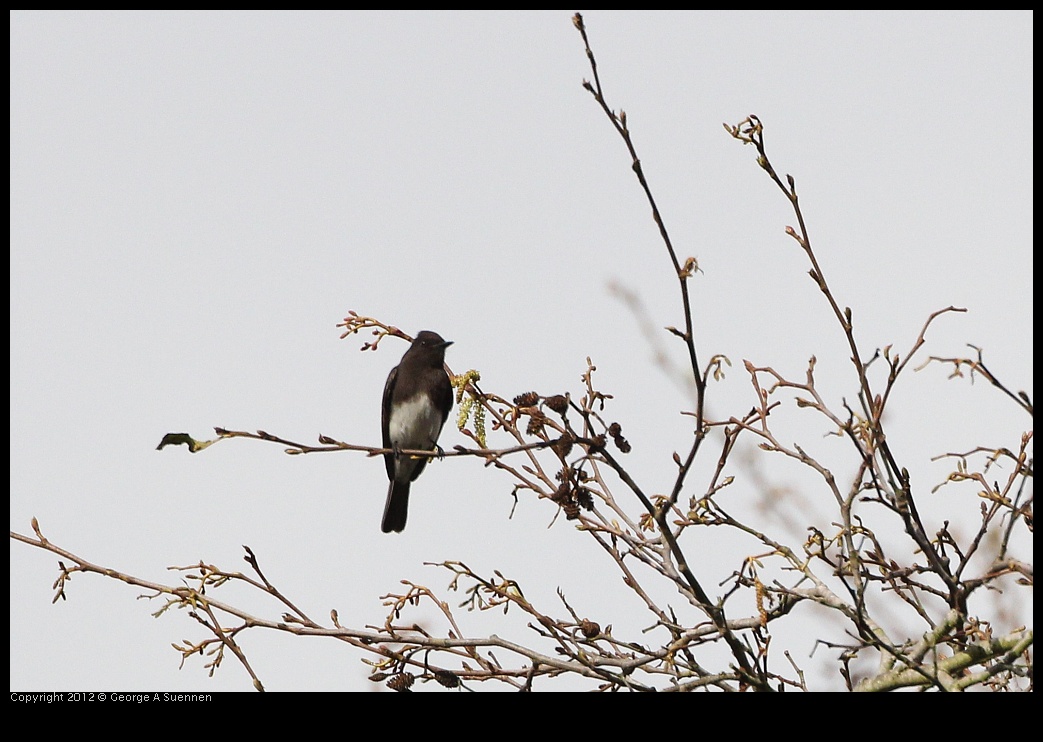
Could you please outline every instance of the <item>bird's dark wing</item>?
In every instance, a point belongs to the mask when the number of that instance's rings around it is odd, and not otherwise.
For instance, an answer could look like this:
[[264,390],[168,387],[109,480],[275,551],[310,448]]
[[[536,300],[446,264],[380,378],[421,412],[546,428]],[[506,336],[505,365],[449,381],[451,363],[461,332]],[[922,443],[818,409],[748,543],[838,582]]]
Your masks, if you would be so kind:
[[[393,448],[389,430],[391,411],[391,405],[393,393],[397,377],[398,367],[396,365],[390,372],[387,378],[383,394],[382,403],[382,446],[385,448]],[[389,453],[384,455],[387,473],[390,480],[394,479],[395,468],[394,455]]]
[[436,403],[440,409],[445,411],[442,417],[442,424],[444,425],[453,406],[454,390],[448,376],[444,370],[439,369],[442,378],[438,388],[438,394]]

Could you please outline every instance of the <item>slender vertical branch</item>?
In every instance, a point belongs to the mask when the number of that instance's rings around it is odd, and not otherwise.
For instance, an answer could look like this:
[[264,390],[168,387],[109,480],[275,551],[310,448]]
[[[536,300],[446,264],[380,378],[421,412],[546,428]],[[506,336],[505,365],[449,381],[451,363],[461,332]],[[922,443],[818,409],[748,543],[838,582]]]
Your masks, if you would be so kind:
[[[768,689],[763,671],[756,671],[749,661],[750,652],[729,629],[722,605],[712,602],[693,574],[672,530],[668,517],[682,490],[685,481],[708,430],[704,423],[704,409],[706,378],[699,365],[695,343],[688,281],[698,267],[691,257],[682,266],[644,172],[629,130],[625,111],[620,111],[618,115],[608,105],[598,72],[596,59],[590,45],[582,15],[577,12],[572,19],[581,35],[592,73],[593,83],[584,80],[583,87],[591,93],[622,139],[631,157],[632,168],[651,208],[653,218],[667,251],[679,283],[685,328],[683,333],[674,332],[682,338],[687,348],[692,376],[696,386],[695,435],[686,457],[680,463],[674,484],[666,502],[652,512],[671,553],[694,595],[707,611],[731,649],[735,658],[751,685],[762,690]],[[626,475],[620,466],[613,465],[618,474]],[[639,491],[632,482],[628,482],[635,491]]]

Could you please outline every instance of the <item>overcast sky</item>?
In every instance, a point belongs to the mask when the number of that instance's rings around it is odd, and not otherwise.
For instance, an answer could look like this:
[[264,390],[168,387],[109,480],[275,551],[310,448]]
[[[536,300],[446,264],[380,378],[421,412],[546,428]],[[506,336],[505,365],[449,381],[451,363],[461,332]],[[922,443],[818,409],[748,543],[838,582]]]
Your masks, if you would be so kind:
[[[484,389],[508,398],[525,391],[579,394],[588,355],[634,450],[627,462],[652,493],[666,490],[674,477],[670,454],[689,443],[691,398],[656,361],[657,348],[683,367],[683,346],[663,331],[651,339],[611,286],[638,293],[654,328],[683,324],[674,276],[621,142],[581,82],[591,74],[569,11],[465,13],[307,13],[15,12],[11,14],[11,530],[29,534],[33,515],[51,541],[89,560],[154,581],[177,581],[167,567],[200,561],[243,570],[241,544],[250,545],[271,581],[320,621],[335,607],[344,625],[383,624],[381,597],[408,579],[442,591],[450,579],[425,563],[453,559],[518,579],[529,599],[559,613],[558,586],[584,615],[637,633],[648,623],[596,546],[544,502],[511,497],[512,482],[465,458],[434,462],[414,487],[408,528],[400,535],[379,532],[387,482],[382,461],[351,452],[290,457],[277,445],[233,439],[191,456],[184,447],[154,450],[167,431],[209,438],[215,426],[268,432],[310,443],[321,433],[354,443],[379,445],[380,391],[406,345],[391,338],[375,353],[359,353],[360,337],[339,340],[336,324],[351,309],[414,332],[430,328],[455,341],[446,358],[453,370],[479,369]],[[775,168],[794,175],[820,261],[842,304],[852,307],[862,349],[910,347],[929,313],[954,304],[969,310],[939,319],[922,353],[954,357],[984,346],[988,365],[1014,388],[1032,393],[1032,14],[1028,12],[589,12],[584,13],[609,103],[625,110],[642,162],[679,253],[698,257],[702,271],[692,282],[697,341],[704,360],[719,352],[732,360],[728,377],[710,388],[709,408],[718,418],[746,412],[753,400],[743,358],[799,377],[812,354],[832,403],[855,394],[843,339],[785,226],[794,222],[784,198],[721,124],[758,114]],[[230,656],[212,679],[197,656],[184,664],[170,643],[206,636],[183,611],[151,617],[161,604],[136,599],[142,591],[102,577],[77,575],[52,606],[57,557],[11,541],[11,686],[13,690],[249,690],[251,681]],[[946,381],[947,371],[934,365],[906,379],[892,405],[892,444],[901,446],[926,499],[945,471],[929,457],[978,445],[1013,446],[1032,421],[985,383]],[[345,645],[254,631],[239,638],[269,690],[370,690],[363,655]],[[728,578],[751,546],[692,543],[706,586]],[[527,640],[525,628],[502,629],[499,615],[460,612],[466,632]],[[792,411],[792,439],[816,441],[828,430]],[[271,618],[280,614],[272,603],[238,592],[242,604]],[[440,441],[446,449],[468,441],[449,424]],[[816,689],[841,688],[837,675],[813,674]],[[803,476],[783,465],[780,485]]]

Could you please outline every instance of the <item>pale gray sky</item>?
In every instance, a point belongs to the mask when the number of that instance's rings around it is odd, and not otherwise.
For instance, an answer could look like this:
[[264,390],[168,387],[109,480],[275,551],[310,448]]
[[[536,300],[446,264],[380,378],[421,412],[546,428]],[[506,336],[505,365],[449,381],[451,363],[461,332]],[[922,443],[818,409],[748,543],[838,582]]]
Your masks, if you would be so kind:
[[[587,355],[634,450],[627,462],[654,493],[673,481],[669,453],[690,441],[689,400],[660,372],[632,314],[608,289],[616,282],[640,294],[655,326],[682,325],[675,280],[621,142],[580,82],[591,75],[569,11],[507,13],[309,13],[13,12],[11,25],[11,529],[28,534],[35,515],[48,538],[82,557],[156,581],[177,579],[165,567],[200,561],[243,570],[241,544],[252,547],[270,579],[317,618],[336,608],[344,624],[383,623],[380,597],[408,579],[442,590],[449,577],[423,563],[456,558],[489,575],[495,568],[522,582],[527,597],[556,612],[558,586],[584,614],[635,632],[648,624],[598,550],[545,503],[522,498],[513,514],[510,482],[464,458],[432,464],[414,488],[408,529],[399,537],[379,532],[387,478],[381,461],[350,452],[289,458],[274,444],[230,440],[199,454],[155,447],[166,431],[209,437],[215,424],[314,442],[318,434],[377,446],[382,382],[406,346],[388,340],[378,353],[360,353],[358,337],[340,342],[335,325],[351,308],[414,332],[430,328],[455,341],[447,357],[455,371],[479,368],[487,392],[578,393]],[[782,196],[721,124],[758,114],[775,168],[794,175],[820,260],[842,302],[852,307],[862,346],[909,348],[929,313],[952,304],[969,308],[936,323],[924,354],[959,355],[973,342],[1010,386],[1032,392],[1032,16],[1031,12],[585,12],[610,105],[625,109],[645,169],[680,254],[697,256],[703,271],[692,283],[699,352],[727,354],[734,366],[708,399],[714,415],[742,414],[753,404],[743,358],[800,376],[811,354],[833,402],[853,394],[843,340],[785,227],[794,221]],[[182,670],[172,643],[204,636],[189,617],[136,598],[140,591],[102,577],[75,576],[65,601],[51,605],[57,558],[11,542],[11,686],[13,690],[247,690],[250,680],[231,657],[211,679],[195,657]],[[908,377],[893,405],[892,443],[902,446],[924,491],[945,474],[929,457],[978,445],[1013,445],[1032,422],[985,383],[949,382],[938,366]],[[337,643],[252,632],[241,640],[270,690],[370,689],[359,653]],[[732,574],[747,546],[693,543],[707,586]],[[498,614],[460,614],[468,632],[528,638],[523,628],[504,630]],[[792,439],[815,441],[827,430],[790,412]],[[816,689],[841,687],[839,677],[814,674]],[[684,349],[664,333],[661,341],[680,364]],[[242,595],[255,610],[277,616],[269,602]],[[447,425],[444,448],[466,441]]]

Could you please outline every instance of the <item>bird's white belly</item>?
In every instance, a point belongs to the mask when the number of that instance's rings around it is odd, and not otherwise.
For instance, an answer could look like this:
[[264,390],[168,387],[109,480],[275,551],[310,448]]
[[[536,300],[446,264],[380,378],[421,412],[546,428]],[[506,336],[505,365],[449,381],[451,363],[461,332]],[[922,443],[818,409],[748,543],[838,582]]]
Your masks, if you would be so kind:
[[434,405],[430,404],[424,395],[418,395],[406,401],[395,403],[389,421],[389,434],[392,444],[400,448],[428,450],[433,449],[443,422],[441,415]]

